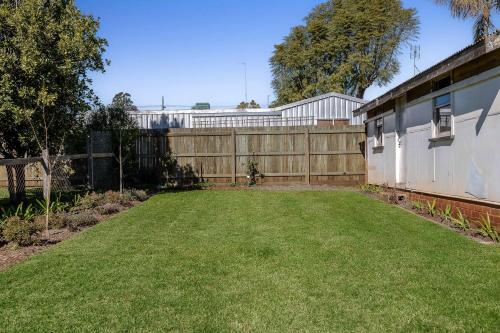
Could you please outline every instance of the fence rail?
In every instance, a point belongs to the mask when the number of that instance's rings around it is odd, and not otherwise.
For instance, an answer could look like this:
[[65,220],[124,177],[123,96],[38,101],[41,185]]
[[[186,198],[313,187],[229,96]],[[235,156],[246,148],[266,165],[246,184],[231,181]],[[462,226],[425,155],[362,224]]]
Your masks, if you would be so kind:
[[[189,166],[200,179],[217,182],[241,182],[246,180],[246,166],[249,159],[255,160],[258,164],[258,169],[263,178],[262,183],[291,183],[349,185],[362,184],[365,180],[365,163],[363,152],[365,137],[364,126],[325,127],[321,128],[310,126],[299,126],[295,127],[239,128],[228,129],[222,128],[170,129],[166,131],[145,131],[137,141],[136,150],[139,162],[139,168],[143,170],[151,170],[160,168],[160,159],[169,151],[181,166]],[[178,175],[172,175],[168,178],[178,178]]]

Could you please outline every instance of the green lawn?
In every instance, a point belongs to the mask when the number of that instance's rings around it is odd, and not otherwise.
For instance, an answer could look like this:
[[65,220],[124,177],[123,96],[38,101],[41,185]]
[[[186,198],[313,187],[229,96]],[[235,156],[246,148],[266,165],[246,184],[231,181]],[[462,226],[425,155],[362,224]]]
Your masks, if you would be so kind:
[[0,331],[40,332],[83,331],[180,331],[184,332],[265,331],[295,332],[300,331],[400,331],[498,331],[500,324],[500,247],[481,245],[400,209],[368,198],[359,193],[343,192],[195,191],[157,195],[144,204],[127,212],[0,274]]

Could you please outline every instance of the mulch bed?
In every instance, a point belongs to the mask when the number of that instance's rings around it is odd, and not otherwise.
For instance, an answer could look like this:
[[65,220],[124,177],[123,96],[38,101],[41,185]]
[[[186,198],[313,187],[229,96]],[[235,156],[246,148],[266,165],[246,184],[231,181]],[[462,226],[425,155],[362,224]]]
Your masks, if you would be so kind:
[[0,271],[1,271],[17,263],[25,260],[31,256],[48,248],[62,241],[70,238],[78,232],[71,232],[66,229],[61,229],[59,230],[50,230],[50,241],[44,236],[41,237],[38,245],[34,245],[26,247],[15,247],[11,245],[7,244],[0,248]]

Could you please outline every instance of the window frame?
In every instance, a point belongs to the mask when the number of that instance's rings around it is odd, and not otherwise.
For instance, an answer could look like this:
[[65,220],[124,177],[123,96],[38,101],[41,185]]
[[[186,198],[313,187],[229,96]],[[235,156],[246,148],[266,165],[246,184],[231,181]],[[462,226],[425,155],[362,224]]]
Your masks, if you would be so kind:
[[[433,98],[432,130],[432,139],[452,139],[455,133],[454,122],[454,117],[453,96],[452,92],[448,92],[448,93],[437,96]],[[441,126],[440,121],[442,116],[440,111],[448,107],[450,110],[449,114],[450,120],[450,130],[445,132],[440,131]],[[438,103],[438,99],[449,94],[449,100],[442,103]]]
[[[384,147],[384,117],[381,117],[374,119],[374,142],[375,140],[374,148],[379,148]],[[379,131],[378,133],[380,127],[380,140],[379,137]],[[379,122],[380,120],[380,125],[378,124]]]

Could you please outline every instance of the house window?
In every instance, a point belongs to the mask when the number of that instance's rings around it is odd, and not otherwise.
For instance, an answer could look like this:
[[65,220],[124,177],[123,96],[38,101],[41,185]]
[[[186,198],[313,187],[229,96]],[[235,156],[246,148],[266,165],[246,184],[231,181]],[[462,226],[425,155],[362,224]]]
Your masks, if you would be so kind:
[[434,111],[434,137],[448,137],[452,135],[452,124],[453,120],[451,102],[451,97],[449,93],[448,94],[442,95],[435,98],[434,102],[435,106]]
[[375,147],[382,147],[383,145],[383,118],[379,118],[375,120]]

